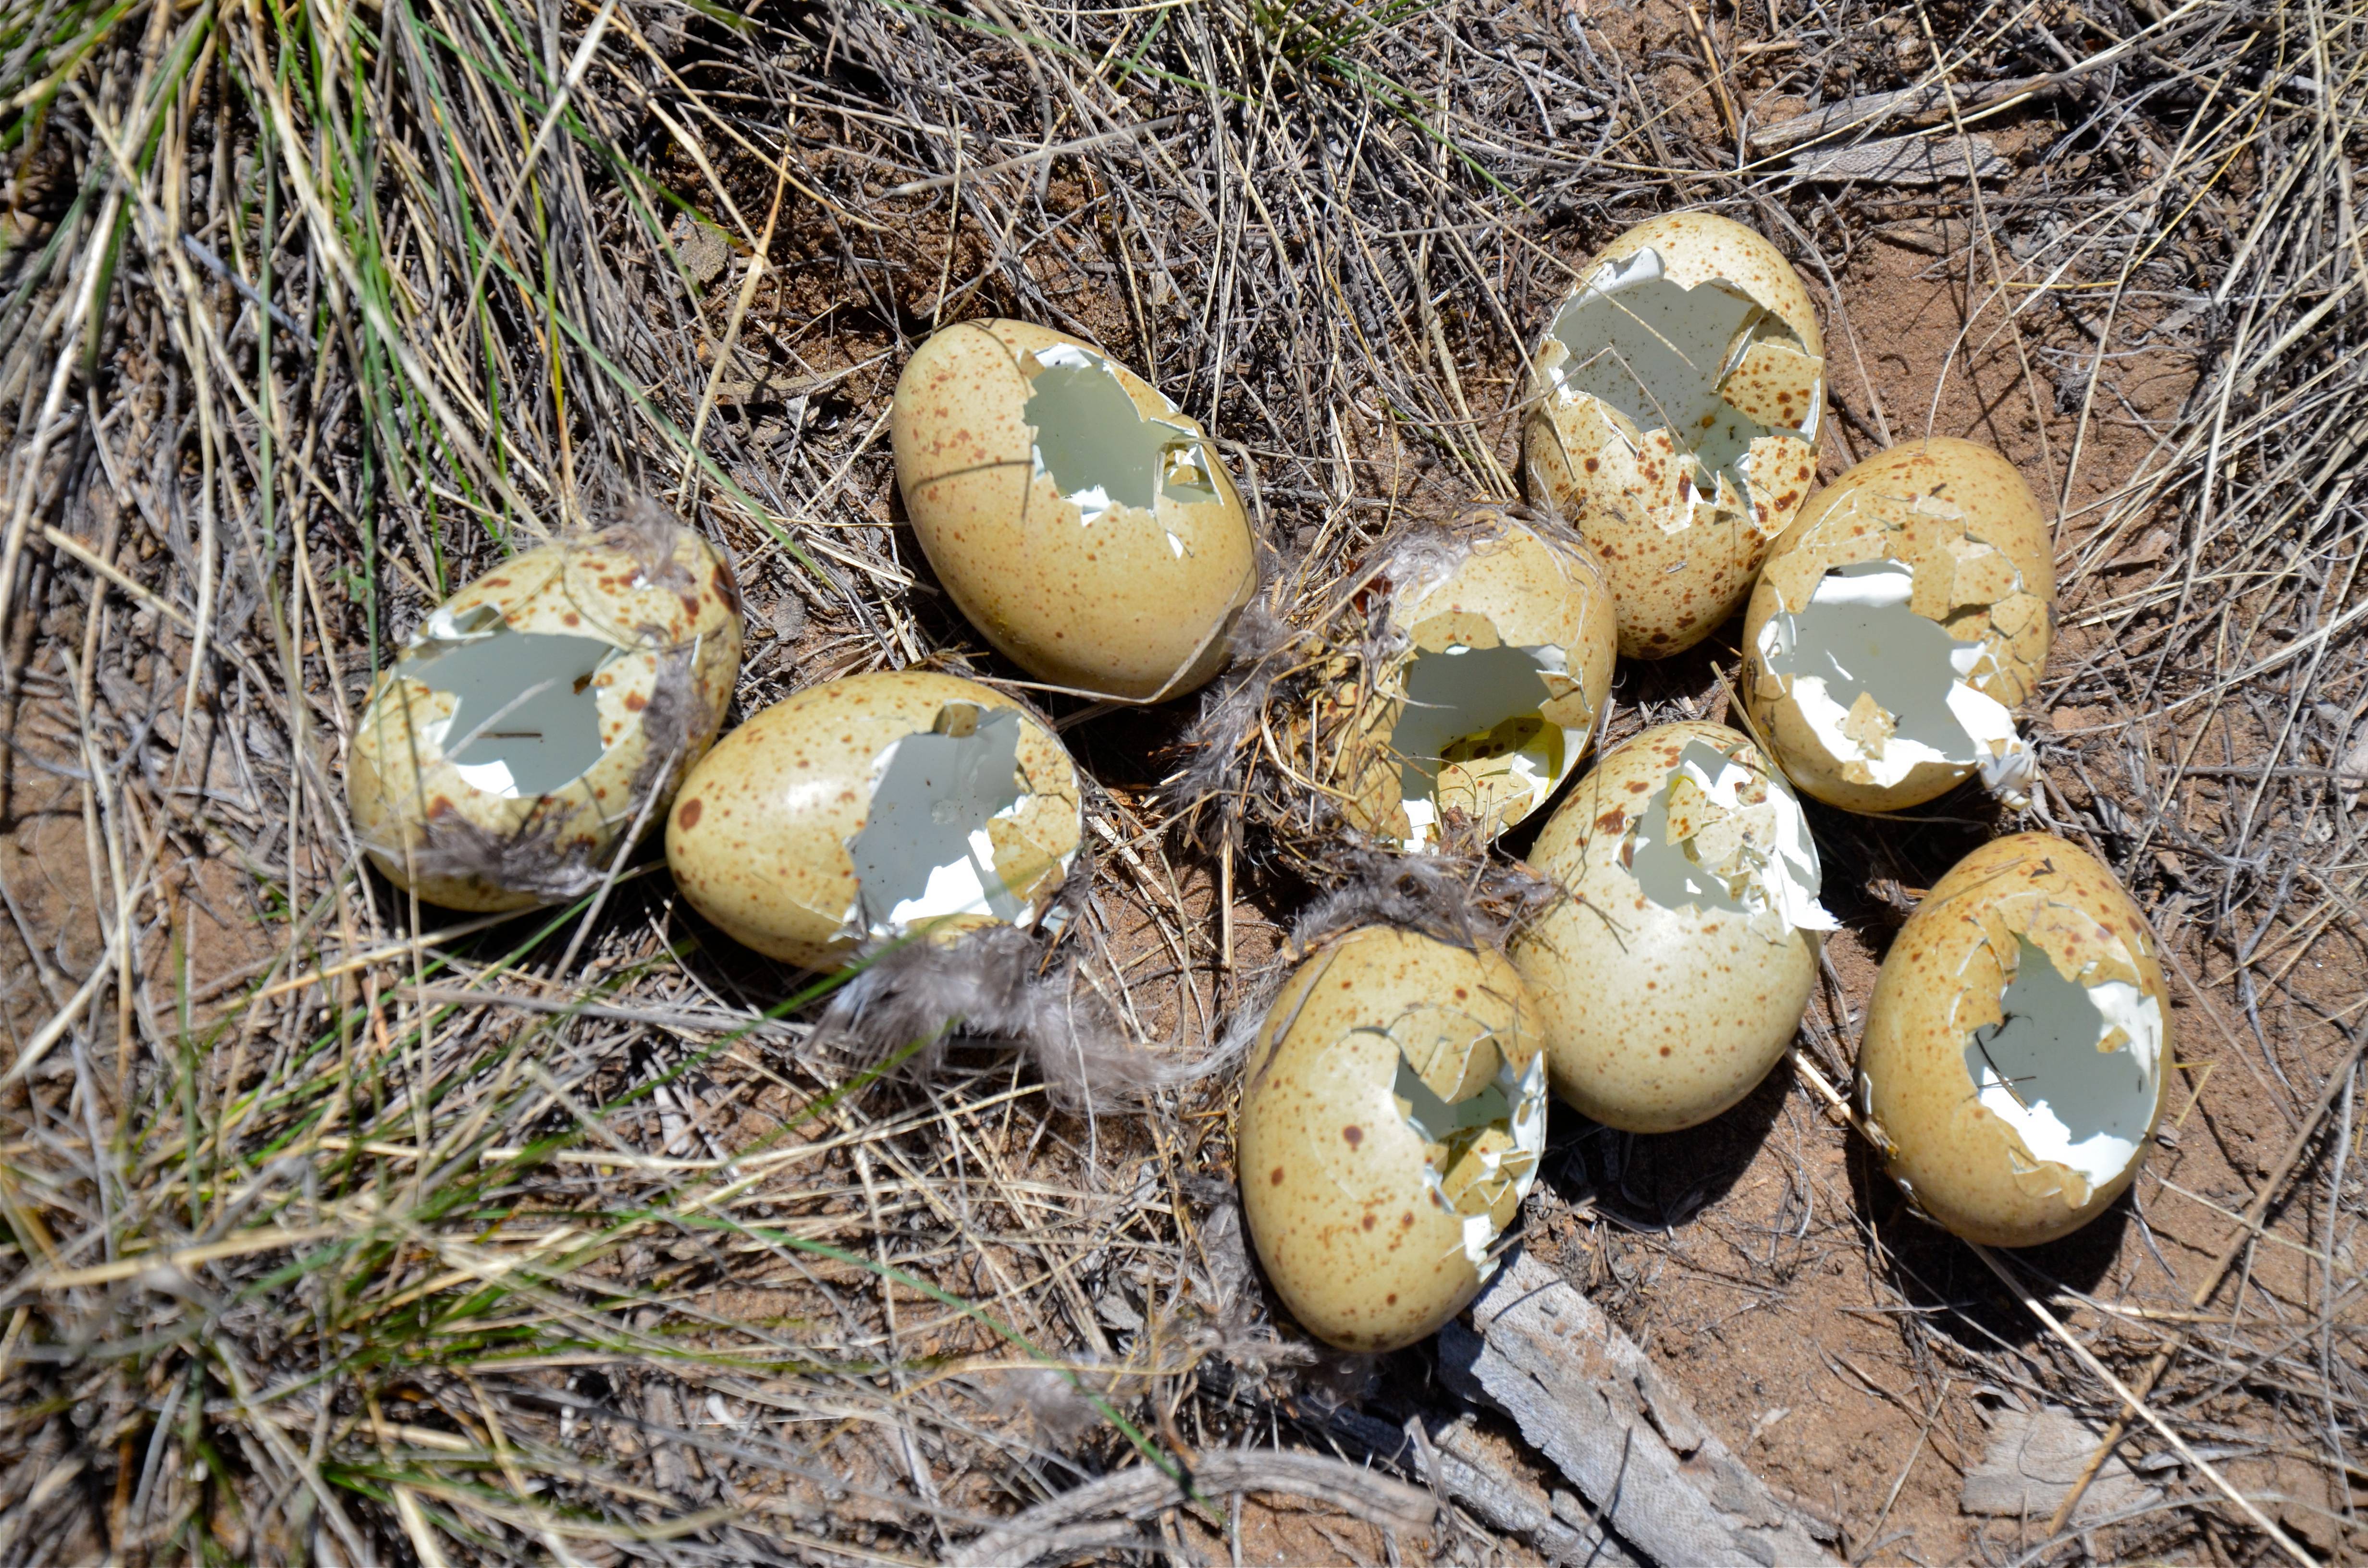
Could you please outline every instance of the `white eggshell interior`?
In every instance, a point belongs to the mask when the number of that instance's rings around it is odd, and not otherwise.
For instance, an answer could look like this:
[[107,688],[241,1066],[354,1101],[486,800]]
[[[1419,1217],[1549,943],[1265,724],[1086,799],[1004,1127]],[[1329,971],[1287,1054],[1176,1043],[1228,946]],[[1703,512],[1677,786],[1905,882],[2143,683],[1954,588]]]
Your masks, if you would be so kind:
[[[1034,472],[1050,476],[1061,494],[1078,509],[1082,524],[1090,528],[1123,506],[1153,514],[1163,493],[1187,505],[1212,501],[1217,494],[1208,478],[1201,437],[1184,426],[1144,417],[1104,358],[1080,347],[1059,343],[1022,358],[1029,369],[1029,393],[1023,415],[1031,430]],[[1171,532],[1167,537],[1171,551],[1180,558],[1184,542]]]
[[2094,1187],[2107,1186],[2130,1166],[2150,1128],[2158,1093],[2163,1023],[2160,1006],[2134,984],[2115,980],[2089,983],[2061,975],[2053,960],[2026,936],[2019,936],[2016,971],[1999,999],[2002,1021],[1975,1028],[1967,1039],[1964,1061],[1984,1107],[2013,1128],[2033,1157],[2078,1170]]
[[1032,799],[1016,763],[1021,715],[1014,710],[948,702],[931,729],[892,742],[873,761],[869,807],[863,827],[846,842],[858,881],[858,898],[846,917],[850,932],[892,937],[934,919],[985,914],[1024,927],[1032,921],[1030,907],[1010,890],[996,870],[989,824],[1016,817]]
[[[1556,312],[1547,340],[1563,351],[1540,363],[1558,399],[1589,399],[1619,414],[1637,431],[1669,429],[1695,465],[1695,494],[1688,514],[1663,521],[1668,530],[1692,526],[1692,512],[1715,506],[1724,489],[1730,509],[1746,506],[1752,493],[1751,448],[1755,438],[1790,433],[1814,444],[1819,406],[1814,364],[1785,324],[1731,283],[1715,279],[1690,288],[1668,278],[1660,253],[1648,247],[1606,264]],[[1755,347],[1766,353],[1793,353],[1801,361],[1804,426],[1794,428],[1764,425],[1723,394],[1730,378]]]
[[510,799],[542,797],[563,789],[594,767],[605,752],[594,676],[626,651],[603,639],[514,631],[494,606],[479,605],[457,619],[448,608],[436,611],[415,635],[397,665],[398,676],[456,699],[452,718],[418,737],[422,747],[441,750],[462,779],[479,790]]
[[[1734,759],[1703,741],[1690,742],[1641,816],[1632,822],[1622,855],[1644,896],[1667,910],[1723,909],[1747,915],[1755,931],[1773,941],[1786,940],[1794,930],[1834,930],[1839,923],[1819,903],[1822,868],[1798,799],[1782,780]],[[1677,790],[1689,781],[1713,809],[1690,817],[1684,833],[1671,824]],[[1753,803],[1743,799],[1745,790],[1764,779],[1764,798]]]
[[[1898,784],[1920,763],[1996,767],[1998,760],[2029,748],[2017,733],[2009,710],[1971,684],[1988,656],[1984,641],[1959,642],[1940,623],[1910,608],[1914,573],[1909,565],[1885,559],[1838,566],[1821,577],[1806,607],[1772,615],[1760,630],[1756,646],[1768,671],[1785,682],[1788,695],[1819,744],[1838,763],[1863,763],[1870,782],[1882,788]],[[1880,722],[1866,723],[1870,708]]]

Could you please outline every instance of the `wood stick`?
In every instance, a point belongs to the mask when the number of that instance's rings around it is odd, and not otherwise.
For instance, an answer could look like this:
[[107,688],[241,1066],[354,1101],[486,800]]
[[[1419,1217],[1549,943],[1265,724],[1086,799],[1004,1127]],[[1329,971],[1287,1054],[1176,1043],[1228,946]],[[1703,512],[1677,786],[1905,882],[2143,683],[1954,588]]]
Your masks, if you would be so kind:
[[1654,1562],[1668,1564],[1830,1564],[1835,1561],[1702,1421],[1638,1346],[1541,1258],[1517,1252],[1473,1305],[1470,1327],[1451,1322],[1438,1336],[1440,1368],[1451,1388],[1509,1414],[1528,1441],[1552,1460],[1625,1542]]

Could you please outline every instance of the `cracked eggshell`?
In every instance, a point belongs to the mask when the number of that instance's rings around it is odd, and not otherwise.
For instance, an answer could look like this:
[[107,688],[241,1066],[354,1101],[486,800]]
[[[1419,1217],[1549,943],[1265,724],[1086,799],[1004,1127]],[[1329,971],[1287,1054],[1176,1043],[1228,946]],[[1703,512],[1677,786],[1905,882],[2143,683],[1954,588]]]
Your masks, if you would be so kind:
[[1667,1132],[1700,1124],[1735,1105],[1756,1086],[1789,1047],[1815,981],[1820,932],[1835,924],[1818,904],[1819,865],[1797,801],[1763,754],[1746,736],[1719,725],[1690,722],[1651,728],[1606,754],[1549,821],[1528,858],[1535,869],[1561,883],[1569,896],[1517,938],[1509,954],[1543,1017],[1553,1088],[1558,1096],[1596,1120],[1628,1131]]
[[1406,641],[1406,652],[1377,683],[1369,721],[1350,732],[1351,741],[1371,753],[1342,811],[1351,825],[1411,848],[1433,846],[1441,811],[1454,808],[1485,822],[1486,838],[1507,830],[1541,810],[1586,756],[1611,687],[1616,653],[1616,620],[1603,564],[1582,538],[1540,532],[1495,507],[1479,507],[1457,520],[1463,555],[1395,589],[1388,631]]
[[[1755,723],[1796,786],[1823,801],[1863,813],[1896,811],[1933,800],[1977,771],[2007,778],[2028,754],[2009,713],[2035,690],[2051,644],[2055,588],[2050,532],[2036,500],[2016,469],[1991,448],[1955,438],[1935,437],[1891,448],[1850,468],[1811,498],[1762,571],[1745,620],[1744,696]],[[1859,613],[1883,613],[1874,601],[1889,598],[1891,611],[1938,625],[1943,638],[1909,620],[1899,625],[1965,670],[1961,685],[1943,672],[1917,705],[1927,711],[1905,723],[1872,692],[1827,673],[1804,688],[1798,632],[1819,600],[1858,600]],[[1894,631],[1868,660],[1902,708],[1913,684],[1912,643]],[[1948,744],[1921,745],[1905,729]]]
[[1890,946],[1868,1008],[1859,1058],[1860,1102],[1893,1176],[1929,1216],[1959,1236],[1989,1245],[2039,1244],[2068,1233],[2099,1214],[2133,1182],[2162,1111],[2171,1035],[2169,1002],[2154,939],[2142,915],[2106,867],[2079,847],[2053,835],[2028,833],[1991,842],[1964,858],[1935,885]]
[[1247,1224],[1269,1279],[1296,1321],[1327,1344],[1359,1352],[1395,1349],[1429,1335],[1472,1300],[1493,1267],[1488,1249],[1514,1220],[1534,1177],[1545,1131],[1544,1074],[1536,1010],[1509,964],[1494,951],[1464,949],[1402,928],[1369,926],[1333,939],[1306,958],[1277,994],[1248,1054],[1235,1132]]
[[[1146,382],[1075,338],[1023,322],[995,320],[959,324],[929,337],[908,362],[893,397],[891,426],[898,480],[916,534],[938,575],[966,617],[996,648],[1042,681],[1096,697],[1144,703],[1179,695],[1205,683],[1224,662],[1225,635],[1257,585],[1254,537],[1235,484],[1198,424]],[[1102,430],[1077,428],[1107,415]]]
[[[1082,841],[1081,793],[1072,760],[1052,731],[1014,699],[975,682],[932,672],[905,671],[857,675],[822,683],[769,707],[725,737],[685,781],[666,824],[666,853],[677,884],[701,915],[748,948],[812,969],[831,971],[848,962],[866,937],[892,937],[922,926],[939,937],[997,923],[1030,926],[1048,913]],[[950,830],[945,865],[884,892],[859,875],[859,859],[873,864],[873,847],[893,857],[899,843],[867,847],[858,839],[877,817],[900,743],[934,737],[982,738],[991,733],[1010,744],[1010,778],[973,777],[956,761],[935,777],[905,780],[934,788],[945,810],[920,799],[917,813],[886,824],[891,840],[922,841],[934,830]],[[986,789],[988,803],[1008,796],[1008,805],[967,823],[952,807],[960,789]]]
[[[358,722],[347,760],[347,789],[352,820],[375,865],[424,901],[465,912],[520,909],[578,896],[599,881],[655,790],[650,823],[718,732],[736,679],[743,637],[741,603],[729,563],[695,531],[650,517],[523,551],[462,587],[431,614],[373,686]],[[519,748],[512,737],[488,733],[516,694],[504,688],[507,670],[548,670],[541,678],[573,684],[552,716],[581,731]]]
[[1622,653],[1646,658],[1676,653],[1707,635],[1743,602],[1762,562],[1811,490],[1824,392],[1821,332],[1800,277],[1769,240],[1740,223],[1702,212],[1678,212],[1655,219],[1621,235],[1589,262],[1582,282],[1560,306],[1535,352],[1524,438],[1524,473],[1531,500],[1571,521],[1602,553],[1617,597]]

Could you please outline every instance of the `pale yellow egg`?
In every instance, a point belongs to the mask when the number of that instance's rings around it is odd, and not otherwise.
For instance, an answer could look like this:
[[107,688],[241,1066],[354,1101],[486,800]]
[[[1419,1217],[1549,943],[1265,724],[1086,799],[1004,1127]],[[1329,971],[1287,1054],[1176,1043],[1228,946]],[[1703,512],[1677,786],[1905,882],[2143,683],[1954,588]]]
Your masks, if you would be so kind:
[[712,744],[733,694],[742,642],[742,610],[730,566],[699,534],[650,512],[598,532],[528,550],[472,581],[435,609],[373,687],[358,719],[347,761],[347,788],[354,827],[381,871],[427,902],[471,912],[513,909],[580,897],[608,873],[628,833],[655,824],[678,781]]
[[2010,711],[2034,692],[2051,643],[2055,591],[2049,528],[2020,472],[1991,448],[1937,437],[1893,448],[1857,464],[1814,495],[1770,557],[1753,593],[1745,626],[1744,696],[1755,723],[1796,786],[1828,803],[1868,813],[1897,810],[1929,801],[1977,773],[2010,796],[2029,775],[2031,757]]
[[954,676],[908,670],[860,675],[819,684],[767,709],[723,739],[685,782],[666,824],[666,855],[678,888],[700,914],[748,948],[816,970],[842,967],[863,943],[920,932],[942,937],[993,924],[1030,926],[1048,914],[1080,846],[1080,784],[1066,751],[1042,720],[1006,695]]
[[1816,313],[1799,277],[1767,238],[1732,220],[1691,210],[1660,216],[1623,233],[1593,257],[1534,350],[1523,449],[1529,495],[1586,534],[1609,567],[1619,614],[1621,653],[1658,658],[1692,645],[1732,614],[1811,488],[1824,395],[1822,342]]
[[2023,834],[1991,842],[1965,857],[1932,888],[1889,947],[1868,1009],[1859,1057],[1859,1098],[1871,1131],[1884,1146],[1888,1171],[1925,1213],[1956,1234],[1986,1244],[2021,1246],[2053,1241],[2094,1219],[2135,1180],[2162,1112],[2172,1039],[2171,1014],[2157,947],[2143,916],[2108,869],[2080,847],[2052,835]]
[[1819,861],[1799,802],[1759,749],[1737,731],[1688,722],[1651,728],[1606,754],[1548,822],[1529,859],[1569,895],[1516,939],[1510,953],[1543,1017],[1554,1093],[1593,1119],[1630,1131],[1667,1132],[1699,1124],[1732,1107],[1759,1083],[1790,1045],[1815,980],[1820,933],[1835,925],[1819,903]]
[[1249,520],[1217,450],[1198,424],[1142,379],[1077,339],[1028,323],[990,319],[943,328],[916,349],[895,388],[890,419],[898,481],[916,534],[939,577],[965,616],[993,645],[1040,680],[1064,689],[1112,699],[1149,703],[1203,685],[1224,661],[1226,634],[1257,585],[1256,552]]
[[1544,1066],[1536,1013],[1513,969],[1495,951],[1468,949],[1407,930],[1376,925],[1327,940],[1303,961],[1275,996],[1248,1054],[1236,1130],[1239,1177],[1249,1233],[1269,1281],[1296,1321],[1327,1344],[1360,1352],[1394,1349],[1427,1336],[1469,1302],[1493,1267],[1491,1249],[1513,1221],[1535,1176],[1545,1131]]

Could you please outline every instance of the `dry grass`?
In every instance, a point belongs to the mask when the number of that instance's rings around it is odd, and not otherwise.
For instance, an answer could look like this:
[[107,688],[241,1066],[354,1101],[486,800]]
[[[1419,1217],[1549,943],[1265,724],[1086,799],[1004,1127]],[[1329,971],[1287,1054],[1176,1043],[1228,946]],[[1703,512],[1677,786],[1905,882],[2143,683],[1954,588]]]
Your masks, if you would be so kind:
[[[12,0],[0,9],[0,487],[7,1070],[0,1143],[0,1562],[916,1561],[1131,1462],[1180,1470],[1206,1449],[1324,1446],[1305,1422],[1365,1369],[1320,1361],[1270,1322],[1238,1236],[1222,1081],[1159,1089],[1147,1115],[1063,1110],[1008,1053],[962,1046],[928,1076],[857,1074],[807,1048],[822,990],[709,934],[644,855],[596,908],[466,923],[410,904],[364,869],[343,815],[339,753],[370,675],[437,599],[512,548],[654,494],[735,553],[755,625],[738,712],[831,674],[931,662],[996,676],[898,527],[883,423],[904,352],[941,321],[1019,314],[1101,340],[1202,418],[1244,477],[1284,601],[1336,581],[1385,532],[1509,494],[1522,347],[1593,244],[1666,207],[1712,203],[1775,236],[1828,312],[1835,462],[1930,426],[1976,364],[2012,368],[1979,416],[2060,506],[2066,634],[2037,723],[2050,773],[2042,816],[2106,855],[2179,955],[2191,1144],[2220,1147],[2228,1180],[2189,1199],[2149,1176],[2120,1267],[2056,1278],[2057,1254],[2005,1266],[2170,1425],[2321,1553],[2346,1551],[2364,1448],[2357,1125],[2368,870],[2354,790],[2368,783],[2361,172],[2365,12],[2323,4],[1994,4],[1890,15],[1853,1],[1485,6],[762,4]],[[1639,1142],[1564,1128],[1531,1223],[1633,1327],[1721,1279],[1772,1301],[1842,1267],[1896,1340],[1926,1433],[1976,1384],[2111,1420],[2121,1403],[2065,1346],[1929,1277],[1947,1244],[1813,1168],[1848,1138],[1798,1084],[1773,1088],[1765,1160],[1795,1162],[1779,1225],[1704,1213],[1699,1195],[1638,1186]],[[1099,790],[1093,906],[1054,956],[1152,1051],[1197,1058],[1254,983],[1304,892],[1246,844],[1235,868],[1174,835],[1161,791],[1190,704],[1166,713],[1055,710]],[[1888,122],[1839,116],[1827,147],[1925,126],[1962,162],[1969,130],[2011,141],[2008,178],[1909,189],[1810,178],[1819,150],[1754,138],[1797,108],[1919,85]],[[1996,1562],[2123,1551],[2256,1562],[2276,1545],[2172,1456],[2162,1501],[2116,1536],[1986,1527],[1964,1548]],[[1851,270],[1881,235],[1929,244],[1964,324],[1905,404],[1851,315]],[[1405,1536],[1390,1496],[1312,1483],[1299,1551],[1523,1559],[1464,1519]],[[1818,816],[1832,885],[1870,930],[1953,830],[1946,814],[1892,829]],[[1224,1551],[1262,1471],[1234,1464],[1199,1503],[1117,1506],[1072,1552]],[[1720,646],[1623,677],[1613,733],[1723,706]],[[1842,1521],[1853,1558],[1896,1556],[1903,1471]],[[1806,1025],[1804,1057],[1846,1071],[1853,983],[1841,976]],[[1440,1407],[1412,1354],[1375,1403],[1399,1418]],[[2147,402],[2132,377],[2169,362],[2184,395]]]

